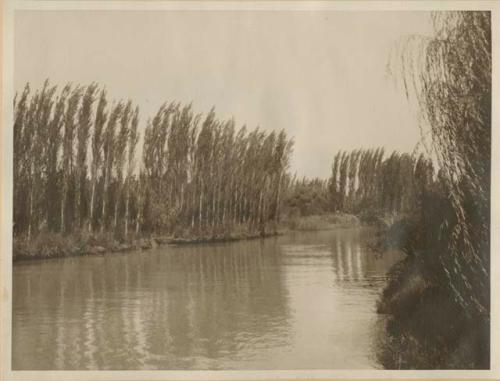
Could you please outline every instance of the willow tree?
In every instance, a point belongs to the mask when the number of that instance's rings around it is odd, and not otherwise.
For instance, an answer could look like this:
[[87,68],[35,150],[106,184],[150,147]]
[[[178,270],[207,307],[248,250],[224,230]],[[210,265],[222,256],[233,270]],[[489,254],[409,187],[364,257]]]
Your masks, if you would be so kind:
[[491,12],[458,11],[454,12],[435,12],[432,17],[436,33],[432,38],[412,37],[405,41],[392,59],[393,71],[398,70],[408,96],[417,100],[421,113],[423,134],[431,137],[430,146],[437,159],[451,204],[453,218],[442,225],[448,227],[446,232],[449,242],[448,249],[438,254],[442,267],[448,278],[450,287],[456,299],[468,314],[489,318],[490,193],[491,143]]

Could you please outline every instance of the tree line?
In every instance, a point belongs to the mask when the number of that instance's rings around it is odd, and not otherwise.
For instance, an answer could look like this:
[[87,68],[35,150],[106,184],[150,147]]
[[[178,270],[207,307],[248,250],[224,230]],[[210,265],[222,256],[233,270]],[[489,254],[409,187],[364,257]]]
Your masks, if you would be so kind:
[[247,231],[265,233],[279,222],[283,183],[286,179],[293,142],[284,131],[268,132],[258,129],[237,128],[234,119],[219,120],[213,109],[205,116],[194,113],[192,106],[166,102],[147,123],[142,140],[139,125],[139,109],[131,100],[109,101],[106,90],[95,83],[85,86],[68,84],[60,90],[46,80],[41,89],[33,92],[28,83],[14,99],[14,235],[32,236],[47,231],[68,234],[82,230],[90,234],[110,232],[121,238],[134,234],[158,234],[195,235],[226,234],[237,227]]
[[287,217],[297,217],[315,215],[320,215],[333,212],[333,206],[328,191],[328,180],[320,178],[311,178],[303,177],[298,179],[296,175],[289,178],[286,188],[286,195],[283,210],[283,214]]
[[420,191],[432,183],[434,176],[434,167],[431,160],[422,154],[417,156],[406,153],[399,153],[395,151],[386,157],[383,147],[375,149],[359,149],[351,151],[339,151],[334,158],[331,175],[328,181],[328,191],[334,210],[357,213],[367,210],[376,210],[392,214],[412,212],[418,208]]
[[311,179],[294,177],[290,179],[285,204],[287,214],[311,215],[337,212],[357,214],[377,213],[381,216],[385,214],[406,214],[415,212],[421,207],[424,193],[436,185],[438,175],[435,171],[432,161],[425,154],[415,155],[404,153],[393,152],[386,156],[384,148],[374,149],[357,149],[350,151],[338,151],[333,160],[330,177],[326,179],[315,178]]

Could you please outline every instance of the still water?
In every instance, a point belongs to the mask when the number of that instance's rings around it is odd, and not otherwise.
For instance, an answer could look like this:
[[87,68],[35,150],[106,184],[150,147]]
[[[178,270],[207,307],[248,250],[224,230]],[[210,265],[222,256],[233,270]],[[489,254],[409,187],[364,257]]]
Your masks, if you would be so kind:
[[158,248],[150,251],[113,254],[100,257],[81,257],[15,264],[13,270],[13,369],[290,369],[330,369],[379,368],[376,358],[377,338],[383,328],[383,318],[376,314],[376,301],[386,281],[386,274],[391,265],[400,259],[397,253],[387,253],[381,257],[365,248],[373,230],[355,228],[320,232],[296,233],[282,237],[232,243]]

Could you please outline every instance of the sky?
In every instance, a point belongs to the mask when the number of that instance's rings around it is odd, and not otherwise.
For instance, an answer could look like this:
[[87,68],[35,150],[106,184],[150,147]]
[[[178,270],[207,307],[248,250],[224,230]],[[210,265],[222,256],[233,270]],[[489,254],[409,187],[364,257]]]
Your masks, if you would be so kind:
[[332,159],[337,151],[384,146],[387,151],[412,151],[420,138],[414,107],[406,99],[402,90],[386,72],[389,56],[398,40],[411,34],[428,35],[432,33],[429,12],[321,11],[36,11],[18,10],[15,17],[14,86],[20,92],[27,81],[35,88],[40,87],[45,79],[62,86],[68,82],[87,84],[96,81],[107,88],[110,99],[131,99],[140,107],[141,129],[164,101],[192,102],[195,111],[206,113],[214,106],[220,119],[234,117],[238,126],[259,127],[266,130],[285,130],[295,141],[291,170],[301,176],[327,178],[330,172]]

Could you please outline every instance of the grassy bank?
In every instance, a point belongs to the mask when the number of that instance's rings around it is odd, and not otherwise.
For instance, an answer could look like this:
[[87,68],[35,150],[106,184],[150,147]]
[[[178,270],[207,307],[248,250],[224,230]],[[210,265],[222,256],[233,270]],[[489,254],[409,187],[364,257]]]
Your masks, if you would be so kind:
[[148,237],[131,236],[126,239],[116,239],[111,233],[93,234],[82,232],[65,235],[58,233],[41,233],[30,239],[24,236],[13,238],[13,261],[43,259],[90,255],[104,255],[108,253],[113,253],[137,250],[147,250],[162,245],[172,245],[203,244],[221,242],[230,242],[268,237],[280,235],[290,231],[316,231],[359,226],[363,224],[362,220],[354,215],[342,213],[319,215],[289,218],[285,219],[280,225],[264,233],[258,232],[249,232],[244,227],[225,233],[199,235],[188,232],[179,236],[160,236],[156,235]]
[[91,255],[104,255],[108,253],[114,253],[138,250],[147,250],[164,245],[178,245],[229,242],[269,237],[279,235],[279,232],[251,233],[244,231],[230,233],[221,235],[188,236],[184,237],[152,236],[148,237],[132,237],[120,240],[115,239],[112,234],[91,234],[82,233],[67,235],[63,235],[59,233],[51,233],[41,234],[31,239],[24,237],[14,237],[13,244],[13,261],[58,258]]
[[324,214],[318,214],[303,216],[289,216],[284,218],[280,226],[283,230],[302,231],[314,231],[331,230],[341,228],[347,228],[361,226],[368,226],[377,227],[382,230],[386,229],[396,221],[402,219],[402,215],[397,216],[377,211],[363,211],[357,214],[339,212]]
[[296,217],[290,217],[285,219],[282,224],[282,228],[286,230],[299,231],[313,231],[330,230],[340,228],[344,228],[356,226],[360,226],[362,221],[356,216],[351,214],[341,213],[335,213],[333,214],[315,215]]

